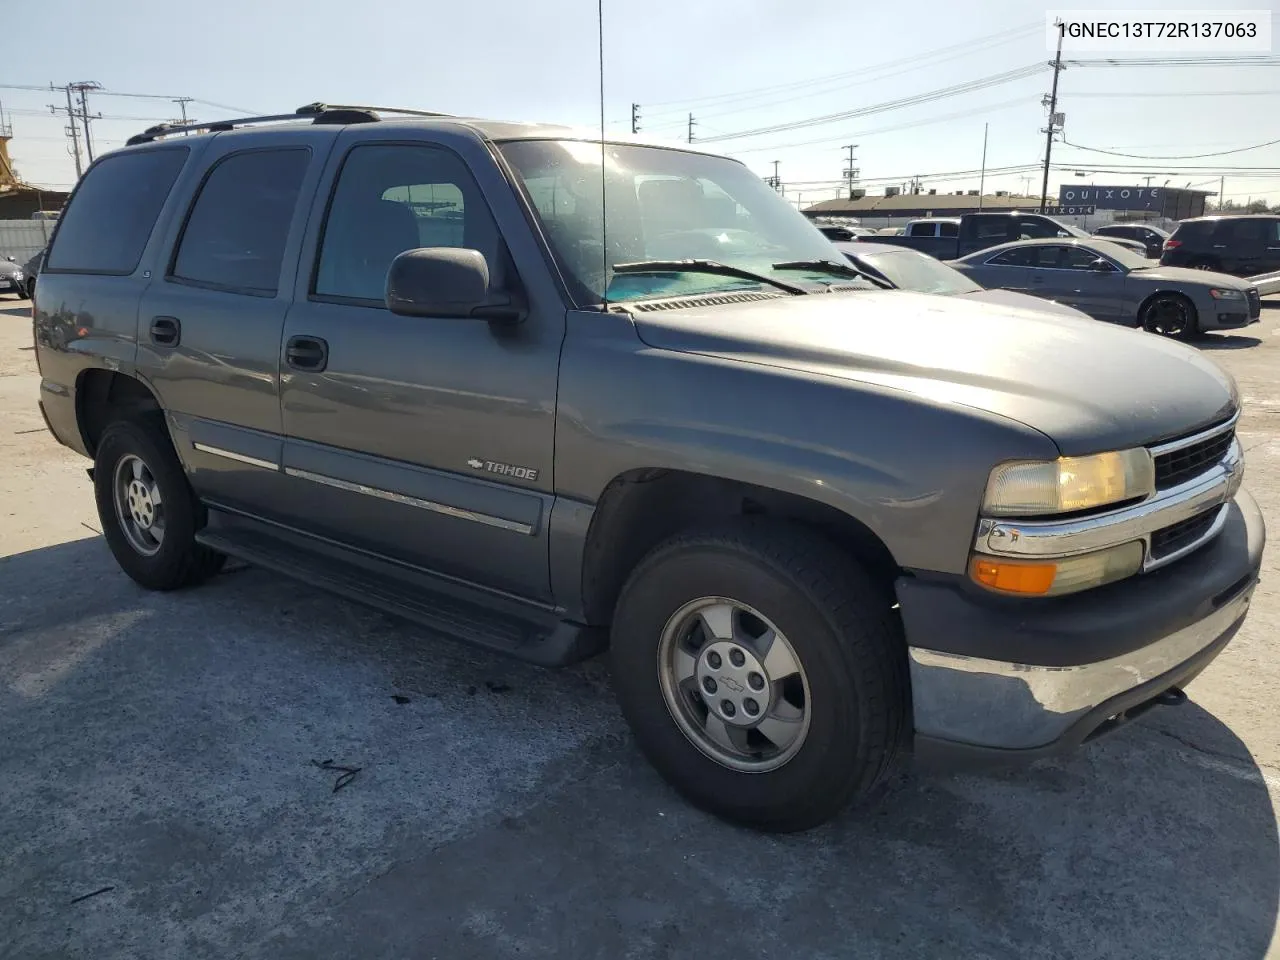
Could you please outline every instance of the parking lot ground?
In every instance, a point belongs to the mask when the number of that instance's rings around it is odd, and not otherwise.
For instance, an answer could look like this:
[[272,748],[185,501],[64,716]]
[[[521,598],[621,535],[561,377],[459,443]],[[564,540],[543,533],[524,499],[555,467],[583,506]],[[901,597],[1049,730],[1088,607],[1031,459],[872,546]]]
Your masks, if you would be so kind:
[[[1189,688],[1190,704],[1157,710],[1071,758],[985,775],[904,774],[881,803],[809,833],[775,838],[733,828],[689,808],[643,762],[621,723],[602,662],[548,672],[476,651],[258,569],[234,568],[198,590],[146,594],[117,570],[99,533],[84,461],[54,443],[35,408],[37,382],[27,306],[1,300],[0,321],[0,957],[17,958],[543,958],[1061,958],[1266,957],[1276,928],[1280,869],[1275,810],[1280,788],[1279,555],[1272,549],[1249,621],[1224,654]],[[1237,376],[1245,402],[1246,479],[1274,530],[1280,530],[1280,303],[1270,304],[1260,325],[1201,344]],[[325,762],[360,769],[342,788]]]

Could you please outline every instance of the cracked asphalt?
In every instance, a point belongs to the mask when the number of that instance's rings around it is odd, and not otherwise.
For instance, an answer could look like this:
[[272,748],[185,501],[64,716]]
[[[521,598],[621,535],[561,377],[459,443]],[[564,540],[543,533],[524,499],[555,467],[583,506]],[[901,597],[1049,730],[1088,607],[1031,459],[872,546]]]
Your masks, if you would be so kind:
[[[37,378],[26,305],[0,300],[0,958],[553,958],[933,957],[998,958],[1258,958],[1271,955],[1280,895],[1280,857],[1275,814],[1280,775],[1277,555],[1271,551],[1249,621],[1224,654],[1190,688],[1188,705],[1158,710],[1071,758],[998,773],[952,776],[906,773],[881,803],[802,836],[768,837],[729,827],[685,806],[640,759],[612,702],[607,672],[598,661],[556,673],[502,660],[257,569],[236,567],[200,589],[170,595],[145,594],[119,573],[101,539],[84,462],[49,438],[35,406]],[[1249,485],[1274,529],[1280,530],[1280,301],[1247,334],[1214,336],[1203,344],[1241,383]]]

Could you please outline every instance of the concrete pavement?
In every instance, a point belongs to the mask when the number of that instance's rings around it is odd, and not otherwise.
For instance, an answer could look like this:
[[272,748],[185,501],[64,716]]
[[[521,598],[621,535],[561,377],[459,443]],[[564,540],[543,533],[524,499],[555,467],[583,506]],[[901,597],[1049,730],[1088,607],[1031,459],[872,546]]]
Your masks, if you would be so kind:
[[[772,838],[729,827],[688,807],[642,761],[618,716],[602,662],[551,673],[488,655],[257,569],[235,568],[200,589],[159,596],[138,589],[118,571],[100,537],[84,461],[53,443],[34,406],[37,381],[26,306],[0,299],[0,955],[15,958],[575,958],[913,957],[1018,958],[1263,958],[1271,948],[1280,900],[1280,854],[1275,813],[1280,781],[1277,555],[1272,550],[1249,622],[1223,656],[1189,688],[1192,704],[1155,712],[1072,758],[992,775],[905,775],[881,804],[804,835]],[[1236,375],[1246,400],[1247,481],[1273,528],[1280,531],[1280,308],[1244,335],[1214,337],[1203,346]],[[361,769],[342,789],[323,761]]]

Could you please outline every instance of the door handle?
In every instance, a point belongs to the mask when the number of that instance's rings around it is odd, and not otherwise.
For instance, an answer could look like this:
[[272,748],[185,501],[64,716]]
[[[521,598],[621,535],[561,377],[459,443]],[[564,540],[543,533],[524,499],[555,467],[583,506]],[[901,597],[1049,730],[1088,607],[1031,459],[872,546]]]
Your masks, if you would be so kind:
[[181,323],[177,318],[169,316],[155,316],[152,321],[150,327],[150,338],[153,343],[164,346],[176,346],[180,343],[181,331]]
[[328,345],[324,339],[308,336],[294,336],[287,341],[285,355],[286,364],[294,369],[312,372],[322,371],[327,367]]

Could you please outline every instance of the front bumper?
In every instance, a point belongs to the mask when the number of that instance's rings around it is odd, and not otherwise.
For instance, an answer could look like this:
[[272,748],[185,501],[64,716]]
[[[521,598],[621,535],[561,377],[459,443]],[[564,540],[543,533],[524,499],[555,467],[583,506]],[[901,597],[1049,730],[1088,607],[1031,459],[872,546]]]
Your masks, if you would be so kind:
[[917,754],[950,753],[1028,759],[1074,748],[1114,724],[1116,719],[1190,680],[1221,651],[1243,622],[1257,581],[1266,531],[1255,501],[1242,490],[1230,506],[1222,532],[1212,542],[1168,567],[1082,594],[1051,600],[992,601],[958,584],[899,581],[898,592],[907,635]]

